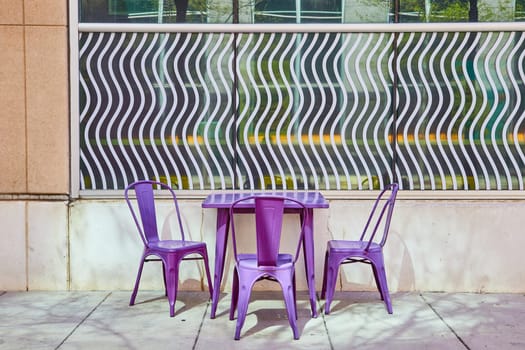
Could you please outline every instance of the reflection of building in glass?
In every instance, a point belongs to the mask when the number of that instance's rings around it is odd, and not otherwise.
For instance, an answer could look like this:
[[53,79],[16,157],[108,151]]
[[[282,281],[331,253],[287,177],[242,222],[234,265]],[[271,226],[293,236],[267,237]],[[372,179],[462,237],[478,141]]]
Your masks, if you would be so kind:
[[524,0],[472,0],[438,1],[425,0],[415,1],[399,1],[399,13],[394,13],[396,6],[392,0],[325,0],[321,1],[305,0],[264,0],[260,1],[248,0],[145,0],[141,1],[129,0],[81,0],[80,13],[81,22],[180,23],[184,22],[197,23],[386,23],[393,22],[396,15],[401,23],[412,22],[416,23],[427,22],[478,22],[519,21],[523,19]]
[[389,0],[344,0],[344,14],[343,23],[385,23],[389,21],[389,17],[391,4]]

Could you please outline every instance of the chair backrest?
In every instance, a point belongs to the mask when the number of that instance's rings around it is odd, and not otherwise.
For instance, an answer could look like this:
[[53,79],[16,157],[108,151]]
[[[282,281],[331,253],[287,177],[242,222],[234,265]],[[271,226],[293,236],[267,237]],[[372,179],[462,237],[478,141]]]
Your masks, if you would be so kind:
[[365,250],[368,250],[376,235],[378,230],[383,223],[383,233],[379,242],[380,246],[384,246],[388,236],[390,224],[395,203],[398,190],[398,183],[393,183],[386,186],[379,194],[373,206],[362,234],[360,238],[361,241],[368,240],[368,244]]
[[303,203],[296,200],[274,195],[254,195],[237,200],[230,206],[230,211],[232,234],[232,242],[234,250],[234,254],[237,261],[237,244],[234,219],[233,221],[235,210],[244,202],[255,201],[255,220],[256,242],[256,253],[258,266],[275,266],[277,262],[280,246],[282,229],[283,217],[285,206],[285,202],[294,203],[294,207],[298,208],[301,212],[301,226],[297,248],[295,254],[295,260],[297,260],[299,251],[302,244],[304,225],[306,219],[307,211]]
[[[168,185],[160,182],[148,180],[141,180],[133,183],[126,187],[124,194],[127,203],[138,230],[145,245],[148,245],[148,242],[154,242],[159,241],[156,212],[154,186],[159,189],[168,190],[173,200],[174,204],[182,240],[184,240],[184,233],[178,205],[175,193]],[[134,190],[138,208],[139,215],[138,216],[132,202],[129,191]]]

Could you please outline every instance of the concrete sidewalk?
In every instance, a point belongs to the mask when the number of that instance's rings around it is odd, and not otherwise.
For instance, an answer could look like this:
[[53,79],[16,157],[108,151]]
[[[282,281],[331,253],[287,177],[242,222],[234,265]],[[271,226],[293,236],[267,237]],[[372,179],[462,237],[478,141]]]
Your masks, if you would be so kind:
[[[293,340],[280,292],[254,292],[240,341],[233,341],[235,322],[228,319],[229,295],[225,293],[220,300],[216,318],[210,320],[208,294],[201,292],[179,292],[175,317],[170,318],[167,302],[161,291],[139,291],[136,306],[128,307],[130,291],[110,291],[106,292],[0,292],[0,349],[201,349],[205,350],[250,349],[256,350],[291,349],[457,349],[525,349],[525,296],[521,294],[392,293],[394,314],[388,314],[377,292],[347,292],[335,294],[331,315],[320,314],[315,320],[310,317],[309,303],[305,292],[298,295],[298,322],[301,335],[300,340]],[[322,299],[317,306],[321,308],[325,304]]]

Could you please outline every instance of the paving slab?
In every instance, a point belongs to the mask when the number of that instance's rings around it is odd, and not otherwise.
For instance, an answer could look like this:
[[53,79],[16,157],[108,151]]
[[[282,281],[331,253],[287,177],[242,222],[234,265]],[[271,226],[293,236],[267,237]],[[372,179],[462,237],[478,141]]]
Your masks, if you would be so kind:
[[460,341],[465,344],[465,348],[472,349],[525,349],[525,294],[492,294],[470,293],[422,293],[423,297],[442,318],[445,323],[454,331]]
[[288,321],[282,293],[277,291],[265,292],[254,291],[251,298],[245,323],[241,332],[241,340],[233,340],[237,320],[229,321],[230,294],[224,296],[220,299],[215,319],[205,318],[203,326],[195,347],[198,350],[209,350],[215,348],[220,344],[221,349],[245,349],[256,350],[285,349],[306,349],[327,350],[331,348],[322,317],[312,318],[308,296],[306,292],[298,292],[297,298],[298,318],[298,325],[300,336],[299,340],[294,340],[292,331]]
[[418,293],[400,293],[392,294],[393,314],[388,314],[383,302],[380,298],[378,293],[362,292],[336,292],[330,314],[324,316],[327,330],[333,349],[397,349],[465,349],[454,334]]
[[[228,349],[314,349],[318,350],[363,349],[469,349],[525,349],[525,296],[520,294],[418,293],[392,293],[394,314],[389,315],[377,292],[337,292],[329,316],[320,311],[319,318],[311,318],[307,292],[298,292],[298,323],[301,338],[295,341],[287,319],[283,298],[280,291],[254,291],[249,305],[247,318],[239,342],[233,339],[236,321],[229,321],[230,294],[222,294],[215,319],[209,319],[210,301],[207,292],[180,291],[176,303],[175,317],[170,318],[167,300],[162,291],[140,291],[135,306],[128,306],[130,291],[84,292],[0,292],[0,350],[37,349],[73,350],[94,349],[195,349],[199,350]],[[324,305],[324,299],[318,302],[319,311]]]
[[76,328],[106,297],[109,293],[105,292],[7,292],[0,295],[0,350],[9,350],[29,349],[34,350],[58,348],[62,343]]
[[179,292],[175,306],[175,316],[170,318],[167,298],[159,291],[152,291],[148,292],[139,292],[134,306],[128,306],[130,292],[112,292],[97,308],[75,331],[64,343],[60,348],[65,350],[86,349],[138,349],[192,349],[197,338],[209,303],[209,293],[203,292]]

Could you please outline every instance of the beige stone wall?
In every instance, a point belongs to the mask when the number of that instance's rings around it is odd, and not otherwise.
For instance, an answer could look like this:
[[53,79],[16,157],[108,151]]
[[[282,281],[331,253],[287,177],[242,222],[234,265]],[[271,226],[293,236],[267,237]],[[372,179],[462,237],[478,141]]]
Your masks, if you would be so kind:
[[0,228],[0,266],[0,290],[26,290],[53,289],[64,290],[68,288],[68,208],[66,199],[69,192],[69,89],[67,0],[0,0]]
[[0,194],[67,194],[69,190],[69,106],[68,53],[67,0],[0,0],[0,106],[0,138],[2,142],[0,149],[0,168],[2,172],[0,179]]

